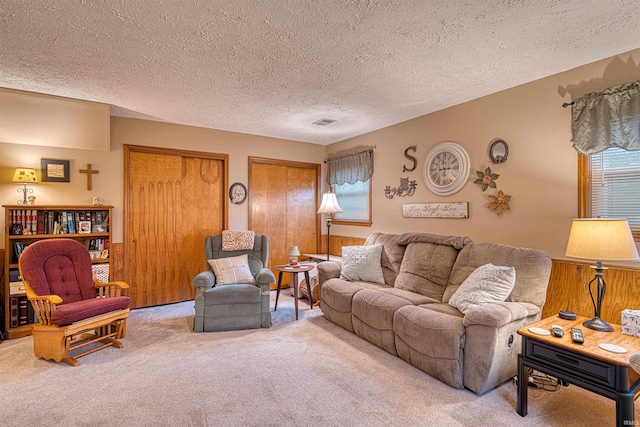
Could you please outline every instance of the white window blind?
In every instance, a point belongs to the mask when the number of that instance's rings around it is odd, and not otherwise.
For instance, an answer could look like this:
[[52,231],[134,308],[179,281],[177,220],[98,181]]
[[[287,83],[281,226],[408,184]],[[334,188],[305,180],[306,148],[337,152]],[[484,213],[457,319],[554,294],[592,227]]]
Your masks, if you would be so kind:
[[590,156],[591,180],[591,217],[622,218],[627,219],[633,232],[640,233],[640,151],[628,151],[618,148],[611,148]]
[[370,194],[370,178],[364,182],[358,181],[354,184],[345,183],[341,185],[334,185],[333,189],[336,195],[339,204],[344,212],[333,214],[334,221],[370,221],[369,205]]

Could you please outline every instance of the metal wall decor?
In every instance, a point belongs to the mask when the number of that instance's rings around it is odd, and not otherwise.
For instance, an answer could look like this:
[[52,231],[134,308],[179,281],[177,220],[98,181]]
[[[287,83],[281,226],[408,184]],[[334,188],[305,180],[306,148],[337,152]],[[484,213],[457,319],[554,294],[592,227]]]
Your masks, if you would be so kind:
[[415,204],[403,204],[403,218],[451,218],[456,219],[469,218],[468,202],[452,202],[448,203],[437,203]]
[[510,210],[509,200],[511,200],[511,196],[505,195],[501,189],[497,195],[492,195],[488,196],[490,203],[488,208],[496,211],[497,215],[500,215],[504,210]]
[[488,187],[496,188],[496,183],[494,182],[500,175],[492,173],[491,168],[486,168],[484,173],[480,171],[476,171],[476,173],[479,178],[474,181],[475,184],[479,184],[484,192]]
[[509,153],[508,145],[504,140],[500,139],[495,139],[490,143],[489,150],[489,156],[491,160],[494,164],[502,163],[506,161]]
[[414,171],[417,165],[417,158],[407,153],[411,150],[415,153],[417,148],[416,144],[415,146],[410,146],[405,149],[404,153],[404,157],[412,161],[413,165],[410,167],[403,165],[403,173],[405,172],[409,172]]
[[411,180],[407,177],[408,178],[400,178],[400,185],[396,188],[391,188],[390,186],[386,186],[385,191],[385,196],[391,200],[395,195],[401,196],[399,197],[412,196],[415,192],[417,185],[416,180]]

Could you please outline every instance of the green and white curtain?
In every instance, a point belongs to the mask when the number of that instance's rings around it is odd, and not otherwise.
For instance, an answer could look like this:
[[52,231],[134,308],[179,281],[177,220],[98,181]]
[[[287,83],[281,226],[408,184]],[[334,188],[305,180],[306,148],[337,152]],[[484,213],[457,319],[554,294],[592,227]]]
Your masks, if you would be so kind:
[[581,154],[588,155],[598,153],[609,148],[619,148],[629,151],[640,151],[640,81],[636,81],[609,88],[600,93],[590,93],[574,101],[572,116],[573,147]]
[[364,182],[370,179],[373,173],[373,149],[367,149],[367,150],[339,155],[338,156],[330,157],[326,160],[327,168],[327,183],[330,185],[354,184],[359,181]]

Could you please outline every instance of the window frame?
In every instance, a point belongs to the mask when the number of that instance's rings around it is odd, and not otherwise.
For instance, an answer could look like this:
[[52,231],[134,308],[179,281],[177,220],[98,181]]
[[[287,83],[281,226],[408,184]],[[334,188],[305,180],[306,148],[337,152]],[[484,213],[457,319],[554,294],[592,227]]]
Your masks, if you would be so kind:
[[[334,214],[331,213],[332,225],[344,225],[355,226],[372,227],[372,184],[373,176],[367,181],[369,182],[368,189],[368,210],[369,216],[368,220],[342,219],[336,219]],[[335,184],[331,185],[332,191],[335,192]]]
[[[591,163],[588,155],[578,154],[578,218],[592,218],[592,195],[591,193],[592,177]],[[640,241],[640,232],[632,230],[632,234],[636,242]]]

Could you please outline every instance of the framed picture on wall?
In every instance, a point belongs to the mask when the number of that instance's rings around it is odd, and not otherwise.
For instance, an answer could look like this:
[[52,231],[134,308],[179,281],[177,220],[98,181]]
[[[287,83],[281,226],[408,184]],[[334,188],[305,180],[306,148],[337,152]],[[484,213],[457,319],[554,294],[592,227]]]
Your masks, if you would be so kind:
[[70,182],[70,161],[68,160],[47,159],[41,158],[41,182]]

